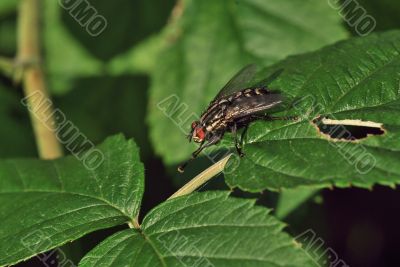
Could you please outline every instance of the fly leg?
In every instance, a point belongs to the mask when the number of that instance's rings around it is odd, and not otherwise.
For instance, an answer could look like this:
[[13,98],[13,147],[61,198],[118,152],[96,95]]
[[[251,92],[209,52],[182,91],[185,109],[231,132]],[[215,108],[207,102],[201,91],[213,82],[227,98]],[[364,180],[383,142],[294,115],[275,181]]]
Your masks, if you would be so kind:
[[199,153],[201,153],[202,150],[206,147],[206,143],[203,141],[197,150],[193,152],[191,158],[189,159],[181,165],[178,167],[178,171],[181,173],[185,172],[184,171],[184,169],[189,162],[197,157]]
[[215,144],[219,142],[223,136],[223,134],[219,134],[221,135],[215,135],[209,139],[207,143],[206,143],[203,141],[200,146],[197,150],[193,152],[191,158],[178,167],[178,171],[181,173],[183,173],[185,168],[187,164],[198,156],[204,148],[208,147]]
[[197,150],[192,153],[192,159],[196,158],[201,152],[204,148],[206,148],[208,143],[202,142],[200,146]]
[[[244,153],[242,152],[240,144],[239,145],[237,134],[238,136],[237,129],[237,125],[238,124],[234,123],[231,128],[231,132],[233,133],[235,140],[235,145],[237,152],[241,158],[242,157],[244,156]],[[242,137],[243,139],[243,134]]]
[[244,138],[244,137],[246,134],[248,129],[248,125],[245,125],[242,131],[240,139],[240,143],[242,146]]

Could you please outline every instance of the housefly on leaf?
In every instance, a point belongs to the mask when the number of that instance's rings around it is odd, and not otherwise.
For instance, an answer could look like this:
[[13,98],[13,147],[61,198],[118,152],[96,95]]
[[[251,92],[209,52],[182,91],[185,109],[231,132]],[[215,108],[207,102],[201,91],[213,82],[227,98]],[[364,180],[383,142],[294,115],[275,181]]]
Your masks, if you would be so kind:
[[210,146],[218,143],[223,137],[226,131],[231,132],[234,136],[236,149],[240,157],[244,155],[239,143],[237,133],[238,129],[245,128],[252,122],[256,120],[281,120],[294,119],[294,117],[272,117],[266,113],[283,102],[283,98],[280,93],[271,91],[267,88],[268,83],[277,76],[280,72],[276,72],[269,78],[254,85],[248,85],[254,77],[257,70],[257,66],[253,64],[245,67],[238,72],[220,91],[202,115],[198,121],[192,122],[190,132],[188,135],[189,142],[192,140],[200,145],[198,149],[192,153],[192,157],[177,168],[179,172],[183,172],[188,162],[197,157],[203,149]]

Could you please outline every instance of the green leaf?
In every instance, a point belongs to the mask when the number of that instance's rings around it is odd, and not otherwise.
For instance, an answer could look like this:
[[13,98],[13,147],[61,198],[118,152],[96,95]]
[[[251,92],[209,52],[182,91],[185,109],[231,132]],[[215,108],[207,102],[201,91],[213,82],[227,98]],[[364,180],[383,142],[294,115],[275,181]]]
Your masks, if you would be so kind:
[[[0,47],[0,57],[5,57],[3,58],[13,59],[15,55],[16,51],[16,42],[17,36],[16,31],[16,18],[13,16],[6,16],[5,18],[0,20],[0,40],[1,38]],[[10,76],[10,75],[7,70],[5,74],[3,74],[4,70],[0,70],[2,72],[1,74],[5,75],[6,77]]]
[[[94,3],[89,3],[95,15],[104,19],[108,26],[97,36],[92,36],[87,30],[85,23],[89,19],[81,14],[82,22],[71,14],[76,14],[79,6],[84,7],[88,2],[84,1],[69,9],[62,8],[60,1],[46,0],[44,4],[44,39],[46,58],[46,66],[51,92],[62,93],[69,90],[75,78],[103,75],[108,72],[108,63],[113,61],[114,57],[117,58],[110,68],[111,75],[129,72],[134,72],[137,68],[141,70],[143,67],[135,65],[148,62],[142,58],[136,59],[139,52],[147,52],[146,43],[141,46],[136,54],[136,45],[148,36],[155,33],[163,26],[166,21],[173,3],[173,0],[160,0],[136,1],[128,0],[98,1]],[[130,56],[133,52],[135,61],[131,62]],[[126,66],[131,67],[135,70],[125,71]],[[150,52],[154,49],[150,47]]]
[[0,18],[1,18],[10,14],[11,13],[15,12],[17,7],[18,1],[14,0],[2,0],[0,3]]
[[145,38],[155,33],[164,26],[167,21],[171,9],[175,1],[173,0],[115,0],[113,1],[98,1],[91,3],[98,15],[103,16],[107,23],[106,27],[99,35],[95,36],[90,35],[86,28],[82,26],[72,14],[76,14],[79,9],[79,5],[68,10],[62,11],[62,20],[65,26],[75,39],[79,41],[86,49],[90,54],[106,63],[115,57],[125,53],[132,49]]
[[62,15],[65,11],[61,8],[59,1],[47,0],[44,3],[44,32],[43,30],[45,52],[46,56],[46,69],[50,86],[49,87],[52,92],[63,92],[69,90],[73,78],[80,76],[91,76],[101,73],[102,66],[102,62],[98,59],[92,56],[79,41],[72,34],[65,26],[62,20]]
[[[182,145],[192,120],[203,111],[219,90],[235,72],[249,62],[255,62],[262,65],[268,65],[277,61],[290,54],[314,50],[322,46],[344,38],[346,35],[341,23],[339,14],[324,1],[314,0],[302,1],[298,0],[266,1],[249,0],[199,1],[185,1],[186,6],[182,17],[172,34],[168,35],[168,46],[158,55],[158,63],[152,76],[152,84],[151,88],[149,122],[151,126],[151,138],[157,153],[161,155],[167,164],[175,164],[187,158],[194,146],[188,145]],[[174,149],[179,146],[179,150]]]
[[150,74],[154,70],[158,63],[158,53],[163,47],[164,40],[162,34],[158,34],[160,35],[151,36],[135,46],[130,50],[124,53],[113,58],[114,59],[108,63],[107,68],[108,72],[113,75],[130,74]]
[[[364,16],[371,16],[376,22],[375,26],[374,31],[382,31],[394,29],[398,29],[400,26],[400,22],[398,18],[398,15],[400,11],[400,2],[393,0],[383,0],[379,1],[371,0],[358,0],[351,3],[347,3],[343,0],[341,6],[345,8],[341,12],[351,24],[355,24],[352,26],[348,23],[344,23],[352,34],[359,36],[356,30],[357,26],[359,31],[363,24],[361,21]],[[360,9],[355,13],[359,15],[354,15],[354,9]]]
[[36,156],[36,150],[34,136],[30,124],[29,115],[19,100],[19,95],[15,88],[4,86],[0,84],[0,120],[1,124],[0,131],[0,158],[11,157],[31,157]]
[[196,193],[168,201],[153,209],[145,218],[140,230],[126,230],[115,234],[104,241],[82,259],[80,266],[152,266],[230,266],[315,266],[314,262],[293,238],[281,231],[284,225],[269,214],[270,210],[263,207],[254,206],[254,201],[229,197],[227,192],[210,192]]
[[[343,187],[352,185],[369,188],[375,183],[393,186],[400,181],[400,95],[399,85],[400,51],[400,31],[393,31],[362,38],[355,38],[332,45],[312,53],[291,57],[262,72],[267,73],[277,69],[284,69],[282,75],[271,84],[271,88],[279,88],[283,93],[299,99],[293,109],[289,110],[287,114],[302,116],[300,121],[257,122],[251,125],[246,136],[244,151],[245,155],[226,176],[226,180],[230,186],[252,191],[267,189],[291,188],[301,185],[309,185],[328,186],[332,184]],[[312,120],[319,116],[339,120],[358,120],[382,123],[385,130],[383,135],[372,136],[354,141],[343,140],[335,140],[320,132]],[[336,127],[335,131],[347,135],[348,127]]]
[[283,219],[299,206],[312,196],[318,192],[318,189],[311,187],[299,187],[301,188],[289,189],[284,189],[279,195],[278,203],[277,203],[275,215],[280,219]]
[[142,76],[120,76],[112,77],[108,76],[106,77],[95,77],[76,79],[69,92],[60,96],[54,97],[55,106],[63,111],[66,117],[76,125],[92,142],[97,143],[109,136],[118,133],[122,133],[129,138],[133,137],[136,143],[140,148],[141,158],[144,162],[150,155],[151,149],[145,122],[145,117],[147,105],[147,95],[148,79]]
[[[2,219],[0,223],[0,265],[14,264],[20,261],[78,238],[90,232],[136,220],[139,210],[144,186],[143,175],[144,169],[139,160],[138,149],[132,141],[127,141],[121,136],[116,136],[106,140],[97,150],[104,158],[99,167],[93,170],[94,165],[88,165],[91,169],[86,168],[82,162],[71,156],[52,161],[36,160],[0,160],[0,215]],[[80,154],[83,158],[89,159],[88,154]]]
[[16,49],[16,19],[17,7],[20,1],[12,0],[2,0],[0,3],[0,41],[1,39],[0,46],[0,57],[6,56],[12,59],[15,55]]

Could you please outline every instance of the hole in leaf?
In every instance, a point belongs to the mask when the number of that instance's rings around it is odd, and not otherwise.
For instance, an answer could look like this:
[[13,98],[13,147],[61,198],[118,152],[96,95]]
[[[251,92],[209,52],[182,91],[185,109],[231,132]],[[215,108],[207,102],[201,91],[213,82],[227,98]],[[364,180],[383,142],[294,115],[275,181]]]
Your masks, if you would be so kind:
[[351,120],[336,120],[325,118],[316,118],[313,122],[318,128],[321,134],[328,135],[331,139],[342,140],[347,140],[351,141],[360,139],[365,138],[372,135],[381,135],[385,133],[385,129],[382,127],[382,123],[372,122],[373,121]]

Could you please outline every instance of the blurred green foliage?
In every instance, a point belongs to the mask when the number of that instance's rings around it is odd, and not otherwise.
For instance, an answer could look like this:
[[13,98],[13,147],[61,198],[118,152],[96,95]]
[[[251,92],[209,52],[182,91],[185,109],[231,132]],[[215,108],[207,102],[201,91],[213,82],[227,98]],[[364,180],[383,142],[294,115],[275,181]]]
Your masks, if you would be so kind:
[[4,85],[0,84],[0,121],[1,125],[0,130],[0,141],[1,139],[0,154],[0,158],[21,157],[26,157],[37,156],[35,141],[30,123],[28,112],[20,103],[21,94],[16,89],[9,85]]
[[[374,18],[376,22],[376,26],[374,31],[383,31],[392,29],[396,29],[400,28],[400,20],[398,19],[398,15],[400,12],[400,2],[395,0],[381,0],[377,1],[371,0],[357,0],[359,7],[364,9],[366,13]],[[357,34],[354,29],[355,28],[346,24],[347,29],[355,36],[357,36]],[[345,0],[341,0],[342,4],[344,4],[347,2]]]

